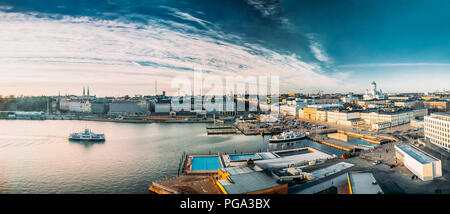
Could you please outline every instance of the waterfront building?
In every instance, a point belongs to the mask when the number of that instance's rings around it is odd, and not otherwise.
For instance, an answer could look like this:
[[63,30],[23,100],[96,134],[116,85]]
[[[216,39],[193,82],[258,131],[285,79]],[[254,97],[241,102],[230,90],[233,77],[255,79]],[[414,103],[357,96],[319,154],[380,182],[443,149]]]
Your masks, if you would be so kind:
[[[344,110],[344,111],[337,110],[335,111],[329,111],[328,114],[328,122],[332,123],[341,124],[348,124],[349,122],[350,121],[359,120],[360,118],[360,113],[358,112]],[[351,126],[351,121],[350,123]]]
[[412,110],[405,109],[401,109],[397,110],[395,109],[391,109],[393,110],[375,111],[364,111],[360,113],[360,118],[365,121],[365,123],[369,125],[378,124],[378,128],[382,126],[384,127],[388,126],[384,123],[390,123],[387,125],[392,126],[396,126],[408,123],[414,118]]
[[148,103],[144,100],[139,100],[141,101],[135,100],[116,100],[109,103],[109,114],[146,114],[148,110]]
[[91,113],[96,114],[104,114],[108,112],[107,106],[108,107],[107,103],[108,103],[107,99],[97,99],[99,100],[92,101],[91,104]]
[[69,99],[61,99],[59,102],[59,110],[64,111],[69,111],[69,108],[71,100]]
[[172,103],[171,100],[167,99],[159,99],[157,103],[155,103],[155,112],[163,112],[167,113],[171,111],[171,107]]
[[430,155],[415,147],[408,145],[395,145],[395,150],[396,158],[402,162],[405,166],[407,168],[419,178],[424,181],[431,180],[437,177],[442,177],[442,171],[441,160],[438,159]]
[[82,112],[86,113],[91,112],[91,104],[89,100],[80,100],[62,99],[64,100],[60,100],[59,109],[63,111],[76,112]]
[[372,100],[376,99],[377,100],[381,100],[385,99],[384,93],[383,95],[381,88],[378,92],[377,87],[377,86],[375,81],[373,81],[371,85],[371,90],[367,89],[363,97],[365,101],[366,100]]
[[450,152],[450,114],[446,113],[434,113],[429,116],[425,116],[424,121],[424,131],[425,139],[430,142],[447,151]]

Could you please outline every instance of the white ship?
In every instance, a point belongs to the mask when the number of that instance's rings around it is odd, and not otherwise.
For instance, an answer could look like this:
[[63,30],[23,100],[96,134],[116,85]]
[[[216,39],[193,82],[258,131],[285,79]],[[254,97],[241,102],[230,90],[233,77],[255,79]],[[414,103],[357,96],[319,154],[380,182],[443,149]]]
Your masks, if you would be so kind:
[[284,132],[279,135],[273,136],[270,140],[269,138],[269,142],[273,143],[282,142],[291,141],[300,140],[306,137],[306,135],[294,132],[290,131],[292,132]]
[[69,137],[69,140],[86,141],[105,141],[105,138],[104,134],[96,134],[91,131],[92,130],[86,129],[85,128],[84,132],[76,133],[71,133]]

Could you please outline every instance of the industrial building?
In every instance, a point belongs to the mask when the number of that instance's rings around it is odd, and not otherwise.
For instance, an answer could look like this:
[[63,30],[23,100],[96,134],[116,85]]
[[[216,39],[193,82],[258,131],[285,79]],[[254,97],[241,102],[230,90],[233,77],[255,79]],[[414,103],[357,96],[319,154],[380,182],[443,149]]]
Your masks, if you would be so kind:
[[401,161],[404,165],[408,169],[423,181],[431,180],[437,177],[442,177],[442,171],[441,160],[438,159],[416,148],[409,145],[395,145],[396,158]]
[[430,142],[447,151],[450,151],[450,114],[446,113],[434,113],[429,116],[424,117],[424,131],[425,139]]

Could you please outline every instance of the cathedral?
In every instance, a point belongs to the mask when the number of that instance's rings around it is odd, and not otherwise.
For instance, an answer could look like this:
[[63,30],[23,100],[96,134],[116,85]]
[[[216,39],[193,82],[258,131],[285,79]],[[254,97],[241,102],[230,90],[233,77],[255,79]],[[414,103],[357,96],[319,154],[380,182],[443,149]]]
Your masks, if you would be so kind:
[[377,86],[375,81],[373,81],[371,85],[371,90],[367,89],[363,97],[365,101],[366,100],[380,100],[385,99],[384,93],[383,95],[381,88],[378,92],[377,90]]

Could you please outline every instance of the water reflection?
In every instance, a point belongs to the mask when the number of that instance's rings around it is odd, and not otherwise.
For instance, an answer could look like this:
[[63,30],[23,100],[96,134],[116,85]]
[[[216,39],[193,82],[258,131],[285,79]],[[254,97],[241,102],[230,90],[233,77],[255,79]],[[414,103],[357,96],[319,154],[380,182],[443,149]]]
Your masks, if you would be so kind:
[[95,145],[101,145],[105,144],[105,141],[87,141],[73,140],[69,140],[68,139],[69,143],[82,145],[83,147],[88,148],[89,148]]

